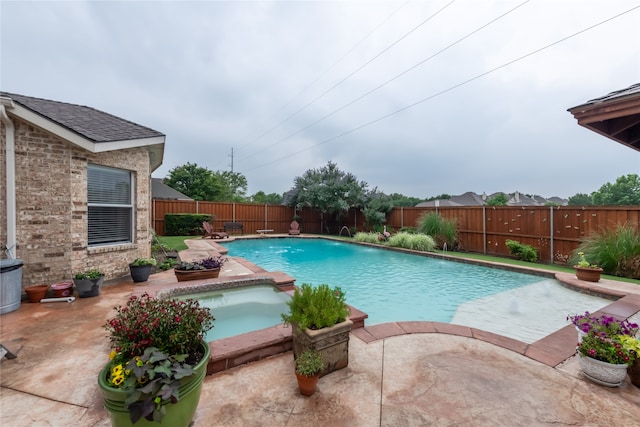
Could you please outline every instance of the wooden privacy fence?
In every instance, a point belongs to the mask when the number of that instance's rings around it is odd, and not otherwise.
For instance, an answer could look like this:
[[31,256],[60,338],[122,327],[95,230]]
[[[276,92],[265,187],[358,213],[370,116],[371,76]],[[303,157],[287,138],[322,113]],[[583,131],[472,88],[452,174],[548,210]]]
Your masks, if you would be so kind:
[[[609,207],[541,206],[530,207],[524,206],[472,206],[468,207],[430,207],[418,208],[412,207],[394,208],[387,217],[386,225],[390,232],[405,227],[415,227],[419,218],[427,213],[436,212],[444,218],[456,221],[460,250],[507,257],[509,253],[505,243],[508,238],[538,248],[540,262],[565,262],[568,255],[577,248],[580,242],[591,234],[614,229],[617,225],[626,224],[640,231],[640,206]],[[157,234],[164,235],[164,214],[169,213],[191,213],[210,214],[215,217],[214,227],[220,231],[224,222],[241,222],[244,226],[244,232],[250,234],[263,229],[274,230],[274,233],[287,233],[295,212],[293,208],[277,205],[227,203],[194,201],[154,200],[152,204],[154,227]],[[313,209],[306,208],[297,212],[302,233],[319,234],[323,232],[320,214]],[[345,228],[367,231],[362,213],[353,208],[341,219],[337,229]]]
[[[164,214],[196,213],[213,215],[214,219],[213,223],[215,231],[223,231],[223,222],[239,222],[243,224],[244,232],[248,234],[254,234],[258,230],[271,230],[275,233],[288,233],[290,224],[296,212],[293,208],[279,205],[230,203],[197,201],[159,200],[154,199],[152,205],[153,227],[157,235],[165,235]],[[320,234],[320,215],[308,207],[296,213],[303,219],[299,220],[301,232]]]

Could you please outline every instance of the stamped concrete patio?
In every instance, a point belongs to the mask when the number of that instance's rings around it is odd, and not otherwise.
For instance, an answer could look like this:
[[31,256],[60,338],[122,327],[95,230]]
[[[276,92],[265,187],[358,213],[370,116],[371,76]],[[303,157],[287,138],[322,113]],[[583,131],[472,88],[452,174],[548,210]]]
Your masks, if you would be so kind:
[[[640,420],[640,389],[627,382],[615,389],[590,383],[581,373],[575,356],[575,331],[569,326],[531,345],[471,328],[430,322],[400,322],[356,329],[351,334],[349,367],[321,378],[318,393],[311,397],[299,396],[293,369],[293,356],[288,351],[207,376],[193,426],[416,426],[433,425],[508,426],[565,425],[599,426],[632,426]],[[140,286],[126,280],[104,286],[100,296],[67,303],[31,304],[24,302],[19,310],[0,316],[0,342],[17,355],[16,359],[0,361],[0,426],[110,426],[96,383],[96,375],[107,360],[109,345],[102,325],[113,313],[112,307],[124,303],[132,293],[140,291]],[[601,310],[619,317],[637,317],[640,310],[640,286],[603,280],[597,286],[625,297]],[[223,277],[250,276],[257,273],[235,259],[224,268]],[[171,275],[153,275],[147,288],[170,286]],[[563,279],[568,282],[574,281],[568,273]],[[215,351],[217,341],[210,344]]]

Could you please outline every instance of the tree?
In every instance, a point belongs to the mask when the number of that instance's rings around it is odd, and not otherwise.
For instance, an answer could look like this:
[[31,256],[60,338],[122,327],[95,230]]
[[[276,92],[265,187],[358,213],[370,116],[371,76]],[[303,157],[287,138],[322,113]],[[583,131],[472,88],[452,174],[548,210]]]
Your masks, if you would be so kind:
[[640,177],[636,174],[627,174],[629,175],[617,177],[615,184],[606,183],[597,191],[592,194],[593,205],[640,205]]
[[507,196],[503,193],[499,193],[488,199],[486,205],[491,206],[506,206],[508,202],[508,200]]
[[593,205],[593,202],[592,197],[586,194],[582,193],[577,193],[577,194],[569,198],[567,204],[570,206],[588,206]]
[[[307,170],[301,177],[294,177],[294,186],[284,196],[284,204],[299,209],[306,206],[314,208],[321,212],[324,221],[330,223],[353,207],[360,208],[364,206],[367,187],[367,183],[363,181],[359,182],[353,174],[341,171],[336,164],[330,161],[323,168]],[[328,228],[325,223],[324,227]]]
[[237,172],[227,171],[219,172],[221,171],[217,171],[213,174],[217,176],[223,185],[224,191],[220,200],[224,201],[243,202],[247,200],[246,196],[247,186],[247,180],[245,176]]
[[[424,200],[425,201],[443,200],[452,198],[451,197],[451,195],[444,193],[443,194],[436,196],[431,197]],[[418,203],[420,203],[419,201]]]
[[382,224],[386,222],[387,216],[394,206],[391,197],[375,189],[368,193],[366,204],[362,210],[365,218],[365,223],[369,226],[371,230],[382,231]]
[[[392,207],[413,207],[422,202],[427,200],[414,197],[407,196],[397,193],[392,193],[389,197],[391,201]],[[446,197],[450,199],[450,196]]]
[[200,167],[195,164],[188,163],[185,165],[176,167],[169,171],[169,176],[164,179],[164,183],[174,189],[196,200],[208,201],[221,200],[225,190],[220,178],[214,175],[213,172],[204,167]]
[[250,200],[254,203],[269,204],[273,204],[277,205],[281,205],[284,197],[276,193],[265,194],[263,191],[259,191],[250,197]]

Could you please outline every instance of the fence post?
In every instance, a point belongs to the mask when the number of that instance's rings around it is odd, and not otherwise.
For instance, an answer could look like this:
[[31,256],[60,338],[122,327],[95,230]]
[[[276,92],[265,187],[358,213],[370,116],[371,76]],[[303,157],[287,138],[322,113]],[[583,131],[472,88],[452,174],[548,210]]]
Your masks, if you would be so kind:
[[232,221],[235,222],[236,222],[236,205],[234,201],[232,204]]
[[268,229],[267,223],[268,221],[268,214],[267,203],[265,203],[264,223],[264,228],[265,230]]
[[549,231],[550,235],[550,261],[552,265],[554,261],[554,246],[553,225],[553,206],[549,206],[549,212],[550,218],[549,223],[550,227]]
[[484,205],[483,204],[482,209],[483,225],[482,223],[483,231],[483,254],[487,255],[487,248],[486,227],[486,206]]

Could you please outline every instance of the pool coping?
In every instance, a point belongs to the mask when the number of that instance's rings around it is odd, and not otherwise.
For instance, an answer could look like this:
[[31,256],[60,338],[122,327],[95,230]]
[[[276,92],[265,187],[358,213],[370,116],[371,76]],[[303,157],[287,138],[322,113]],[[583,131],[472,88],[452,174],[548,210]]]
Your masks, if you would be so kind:
[[[554,368],[576,354],[577,333],[573,325],[568,325],[530,344],[511,338],[480,329],[447,323],[428,321],[407,321],[383,323],[370,326],[365,325],[367,314],[351,306],[353,323],[351,335],[366,343],[399,335],[422,333],[441,333],[477,339],[512,351]],[[429,257],[442,258],[452,261],[503,269],[557,279],[562,285],[570,289],[589,294],[615,300],[610,304],[597,311],[596,314],[606,314],[621,320],[627,319],[640,311],[640,286],[625,282],[603,279],[596,283],[580,281],[571,273],[562,273],[536,268],[452,256],[370,245],[381,249],[394,250]],[[285,352],[292,350],[291,327],[280,324],[272,327],[210,342],[211,358],[207,368],[208,375]],[[219,282],[234,282],[261,279],[273,280],[280,289],[286,292],[293,292],[295,279],[281,272],[269,272],[247,260],[239,257],[232,258],[254,274],[239,276],[230,276],[213,279]],[[226,254],[228,249],[214,241],[207,241],[215,250]],[[261,236],[242,236],[242,238],[280,238],[289,236],[270,235],[269,237]],[[294,238],[323,238],[316,236],[297,236]]]

